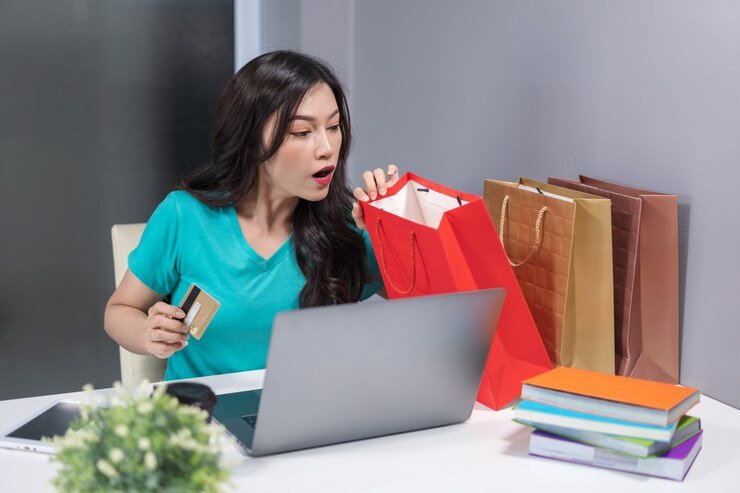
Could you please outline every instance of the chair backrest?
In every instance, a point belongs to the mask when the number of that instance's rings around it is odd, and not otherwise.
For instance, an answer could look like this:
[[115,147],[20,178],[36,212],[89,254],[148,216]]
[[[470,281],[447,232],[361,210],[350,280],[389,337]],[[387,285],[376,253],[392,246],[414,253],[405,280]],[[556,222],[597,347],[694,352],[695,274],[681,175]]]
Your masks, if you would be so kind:
[[[145,379],[154,382],[163,380],[166,366],[166,360],[151,356],[134,354],[120,347],[121,382],[125,386],[135,386]],[[128,267],[128,255],[138,245],[146,224],[141,223],[137,224],[130,224],[114,225],[111,230],[114,265],[115,281],[116,288],[119,285]]]

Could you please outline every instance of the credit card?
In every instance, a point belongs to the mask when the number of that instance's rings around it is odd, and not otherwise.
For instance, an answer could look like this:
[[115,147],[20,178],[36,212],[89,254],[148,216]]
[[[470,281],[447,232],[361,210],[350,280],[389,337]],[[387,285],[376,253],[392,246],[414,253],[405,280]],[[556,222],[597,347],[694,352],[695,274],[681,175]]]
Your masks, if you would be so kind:
[[195,284],[191,284],[182,301],[179,307],[187,314],[183,322],[189,329],[190,335],[199,340],[202,336],[220,307],[220,303]]

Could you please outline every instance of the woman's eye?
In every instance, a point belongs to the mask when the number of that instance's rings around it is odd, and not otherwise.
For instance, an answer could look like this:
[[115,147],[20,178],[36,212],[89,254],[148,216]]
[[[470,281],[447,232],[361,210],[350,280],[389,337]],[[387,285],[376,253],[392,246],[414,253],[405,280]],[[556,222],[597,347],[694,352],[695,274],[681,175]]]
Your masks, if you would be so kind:
[[307,137],[310,133],[310,131],[306,130],[305,131],[291,132],[291,135],[298,137]]
[[340,129],[340,124],[336,124],[336,125],[329,127],[329,130],[333,132],[339,131]]

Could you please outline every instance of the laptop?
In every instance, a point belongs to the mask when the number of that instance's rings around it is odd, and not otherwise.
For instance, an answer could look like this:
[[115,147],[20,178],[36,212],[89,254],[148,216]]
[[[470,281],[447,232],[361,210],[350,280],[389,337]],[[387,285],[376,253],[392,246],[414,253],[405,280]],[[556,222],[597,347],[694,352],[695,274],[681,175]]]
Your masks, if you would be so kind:
[[212,416],[235,438],[244,452],[254,457],[447,425],[467,420],[471,414],[506,291],[500,288],[469,292],[313,308],[279,313],[274,320],[263,389],[220,394]]

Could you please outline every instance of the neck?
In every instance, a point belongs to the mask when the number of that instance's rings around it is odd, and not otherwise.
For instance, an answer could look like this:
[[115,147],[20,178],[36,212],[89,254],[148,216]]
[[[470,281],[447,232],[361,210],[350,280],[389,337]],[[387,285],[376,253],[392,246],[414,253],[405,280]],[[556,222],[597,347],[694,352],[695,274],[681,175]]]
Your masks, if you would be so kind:
[[236,208],[238,214],[251,222],[253,226],[266,233],[283,230],[288,232],[291,228],[291,218],[300,200],[298,196],[292,196],[276,188],[264,174],[260,172],[257,186]]

